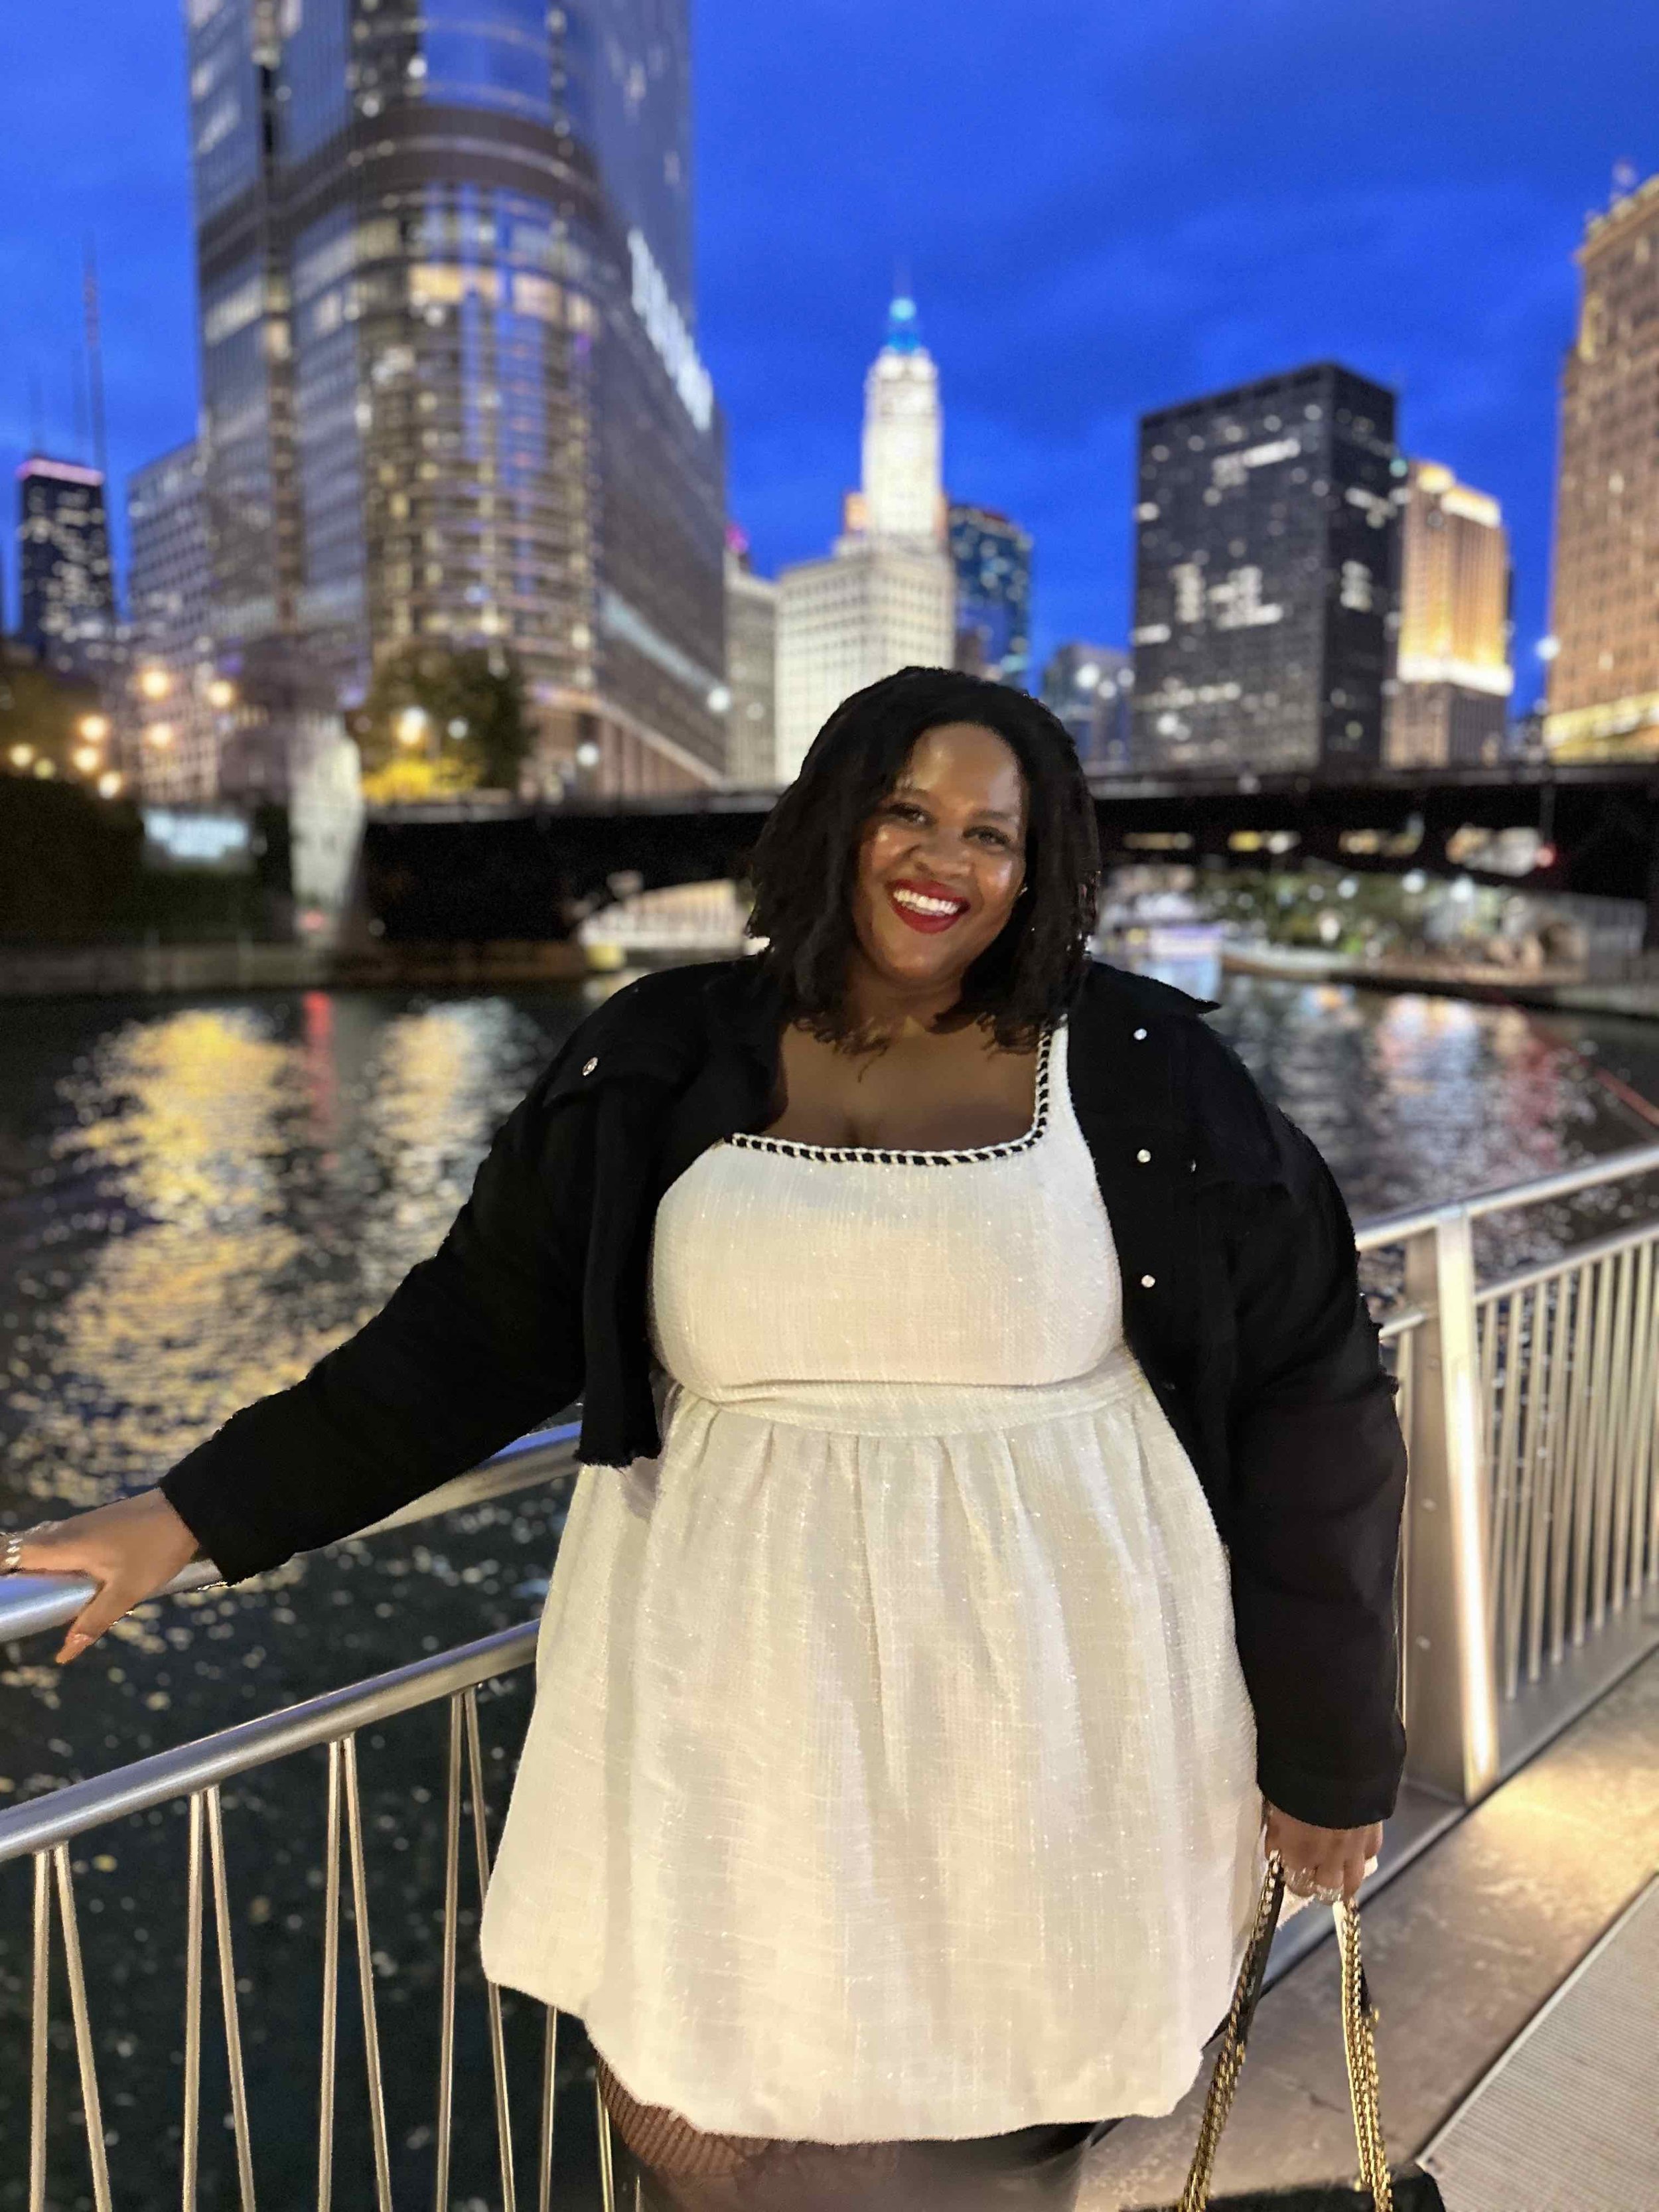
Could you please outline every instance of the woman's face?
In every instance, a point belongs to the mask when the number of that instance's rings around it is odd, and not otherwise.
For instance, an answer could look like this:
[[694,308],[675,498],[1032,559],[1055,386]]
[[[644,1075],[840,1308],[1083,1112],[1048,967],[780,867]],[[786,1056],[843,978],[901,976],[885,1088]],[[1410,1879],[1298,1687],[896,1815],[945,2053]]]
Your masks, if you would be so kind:
[[892,789],[875,810],[863,833],[853,895],[853,917],[859,946],[870,966],[884,980],[908,989],[941,988],[959,980],[1006,925],[1024,881],[1027,804],[1024,779],[1015,753],[1002,738],[982,726],[960,721],[933,727],[918,738]]

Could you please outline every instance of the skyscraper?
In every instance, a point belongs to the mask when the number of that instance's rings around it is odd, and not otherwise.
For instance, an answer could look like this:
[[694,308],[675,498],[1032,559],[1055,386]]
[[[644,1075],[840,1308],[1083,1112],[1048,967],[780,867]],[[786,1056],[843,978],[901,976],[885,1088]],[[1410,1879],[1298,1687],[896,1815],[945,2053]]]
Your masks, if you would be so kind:
[[678,788],[715,781],[723,760],[723,433],[696,342],[691,259],[689,31],[685,0],[594,0],[550,9],[541,0],[191,0],[190,46],[202,319],[204,486],[213,568],[214,633],[222,657],[299,658],[351,700],[386,653],[415,643],[511,652],[524,667],[548,776],[582,747],[598,746],[600,789]]
[[997,509],[953,502],[948,508],[947,532],[956,583],[956,664],[968,671],[1022,687],[1029,672],[1031,542],[1030,534]]
[[1072,641],[1058,647],[1043,666],[1041,696],[1043,702],[1068,729],[1085,767],[1106,772],[1121,772],[1130,765],[1133,673],[1129,656],[1119,649]]
[[888,337],[866,377],[860,490],[847,498],[843,532],[830,557],[783,569],[778,584],[778,779],[792,781],[817,729],[847,695],[906,665],[950,666],[954,647],[954,574],[945,542],[945,507],[941,483],[942,420],[935,364],[921,343],[914,302],[902,296],[890,308]]
[[773,787],[779,782],[776,741],[776,646],[777,586],[752,569],[746,535],[734,526],[728,526],[726,562],[726,621],[728,708],[727,781],[742,788]]
[[1590,219],[1577,256],[1583,276],[1578,331],[1567,354],[1563,384],[1551,623],[1556,653],[1549,668],[1546,740],[1570,756],[1614,750],[1659,752],[1659,175]]
[[27,459],[17,470],[21,638],[43,664],[62,675],[92,679],[108,672],[115,641],[115,608],[106,523],[104,477],[97,469],[36,454]]
[[1141,420],[1134,645],[1134,751],[1138,765],[1170,769],[1289,769],[1364,765],[1382,759],[1384,684],[1392,659],[1400,487],[1407,465],[1395,451],[1394,393],[1329,362],[1162,410]]
[[1458,483],[1452,471],[1438,464],[1415,459],[1409,463],[1401,536],[1400,610],[1395,682],[1385,714],[1385,759],[1397,766],[1495,763],[1503,757],[1513,674],[1510,656],[1510,573],[1507,536],[1498,501]]
[[135,471],[127,484],[129,641],[135,676],[130,765],[134,780],[145,797],[205,800],[218,796],[216,696],[222,682],[216,669],[210,621],[210,586],[201,457],[195,440]]

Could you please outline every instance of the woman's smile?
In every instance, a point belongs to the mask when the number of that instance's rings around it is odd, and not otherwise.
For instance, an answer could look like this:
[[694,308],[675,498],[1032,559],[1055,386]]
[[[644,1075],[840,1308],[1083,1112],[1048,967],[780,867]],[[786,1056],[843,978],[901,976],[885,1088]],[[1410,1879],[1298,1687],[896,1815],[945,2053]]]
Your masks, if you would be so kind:
[[915,877],[907,877],[888,886],[890,902],[904,921],[911,927],[927,933],[946,930],[969,909],[970,900],[935,882]]

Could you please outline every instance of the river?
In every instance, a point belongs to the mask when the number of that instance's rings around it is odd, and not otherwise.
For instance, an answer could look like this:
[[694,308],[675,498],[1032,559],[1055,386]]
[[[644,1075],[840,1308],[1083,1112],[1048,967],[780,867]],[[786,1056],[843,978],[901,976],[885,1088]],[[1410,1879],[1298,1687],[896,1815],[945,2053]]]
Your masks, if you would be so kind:
[[[410,1265],[433,1249],[463,1197],[488,1136],[584,1011],[580,992],[459,997],[312,993],[174,1000],[13,1001],[0,1008],[0,1358],[9,1382],[0,1425],[0,1525],[82,1506],[146,1485],[238,1406],[288,1382],[380,1304]],[[0,1805],[528,1616],[544,1588],[561,1519],[558,1496],[530,1494],[372,1547],[351,1543],[295,1563],[248,1589],[143,1607],[67,1672],[51,1666],[49,1638],[7,1648],[0,1674]],[[1629,1096],[1659,1098],[1659,1027],[1435,999],[1235,978],[1213,1021],[1327,1154],[1358,1217],[1530,1176],[1653,1137]],[[144,2209],[175,2201],[167,2146],[178,2141],[182,1818],[167,1811],[88,1841],[76,1863],[120,2202]],[[266,2203],[305,2202],[316,2035],[320,1759],[310,1754],[227,1793],[228,1844]],[[370,1738],[362,1749],[378,1976],[393,2049],[392,2153],[401,2187],[416,2191],[428,2160],[436,2007],[431,1936],[438,1879],[431,1820],[408,1817],[441,1786],[441,1724],[416,1715]],[[0,2143],[26,2139],[27,1869],[0,1869]],[[483,1702],[496,1820],[525,1708],[523,1676]],[[367,2156],[347,1991],[342,2171]],[[473,2130],[451,2201],[462,2209],[494,2201],[485,2129]],[[467,1977],[463,2100],[489,2096],[476,1978]],[[530,2008],[508,2007],[514,2085],[528,2096],[534,2064]],[[202,2202],[233,2202],[228,2136],[214,2130]],[[71,2062],[62,1989],[55,1994],[54,2097],[69,2110]],[[55,2152],[64,2206],[92,2201],[67,2134]],[[17,2157],[0,2160],[0,2208],[25,2203]],[[1561,1224],[1508,1224],[1507,1260]],[[586,2114],[579,2099],[561,2165],[577,2172]],[[204,2110],[224,2102],[211,2060]]]

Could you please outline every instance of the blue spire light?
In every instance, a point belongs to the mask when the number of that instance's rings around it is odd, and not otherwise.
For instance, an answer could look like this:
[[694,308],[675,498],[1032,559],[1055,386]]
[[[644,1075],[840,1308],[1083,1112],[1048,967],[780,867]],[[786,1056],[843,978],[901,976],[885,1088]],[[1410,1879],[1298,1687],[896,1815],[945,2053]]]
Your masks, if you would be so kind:
[[915,301],[905,293],[900,293],[890,301],[888,316],[888,331],[886,343],[888,349],[902,353],[912,353],[920,349],[921,343]]

